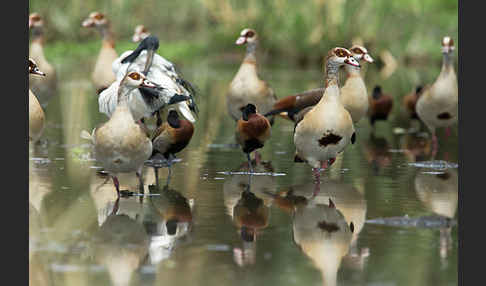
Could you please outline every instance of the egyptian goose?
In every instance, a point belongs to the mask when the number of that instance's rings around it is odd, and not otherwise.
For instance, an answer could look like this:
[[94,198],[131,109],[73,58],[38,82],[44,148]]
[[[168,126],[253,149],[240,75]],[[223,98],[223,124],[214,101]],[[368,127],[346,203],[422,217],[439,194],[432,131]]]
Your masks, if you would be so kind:
[[[44,127],[45,117],[44,112],[37,98],[29,88],[29,142],[35,142],[39,139],[42,134]],[[28,69],[30,74],[45,76],[45,74],[40,71],[33,59],[29,58],[29,65]]]
[[247,156],[249,167],[251,174],[253,170],[251,162],[250,153],[264,146],[264,142],[270,137],[271,133],[271,126],[269,120],[265,117],[257,112],[255,104],[248,103],[242,110],[242,114],[241,118],[237,122],[236,133],[236,137],[237,141],[241,146],[243,151]]
[[264,81],[259,78],[256,54],[256,50],[258,43],[258,37],[256,31],[248,28],[241,31],[240,36],[236,41],[236,45],[241,45],[246,44],[246,54],[240,67],[230,84],[228,93],[227,94],[227,106],[230,116],[237,122],[241,117],[243,108],[249,103],[251,103],[256,106],[260,113],[264,114],[271,110],[277,99],[272,88]]
[[115,75],[112,70],[112,63],[117,59],[118,55],[115,49],[115,43],[112,31],[111,30],[110,22],[103,13],[97,12],[92,12],[87,19],[82,22],[83,27],[91,28],[94,27],[98,29],[102,36],[102,44],[92,75],[92,79],[98,94],[102,91],[110,86],[116,79]]
[[[158,153],[162,154],[167,161],[170,173],[172,161],[175,157],[175,154],[181,151],[189,144],[194,132],[194,125],[188,120],[180,118],[176,110],[171,109],[168,114],[167,121],[157,128],[152,138],[153,154]],[[158,177],[157,170],[155,170],[156,182],[158,182]]]
[[[341,101],[343,105],[348,111],[352,117],[353,123],[357,123],[366,113],[368,109],[368,97],[365,84],[361,76],[359,67],[346,65],[346,70],[348,77],[344,85],[341,89]],[[284,97],[280,99],[274,104],[273,109],[264,116],[269,116],[278,114],[295,122],[302,117],[305,109],[316,105],[321,99],[324,92],[325,88],[318,88]],[[355,44],[350,50],[354,57],[359,63],[363,60],[369,63],[374,61],[368,52],[366,48]]]
[[[128,69],[142,72],[151,81],[164,88],[158,91],[159,96],[149,89],[139,89],[133,92],[138,96],[140,96],[149,104],[155,101],[159,98],[166,103],[170,101],[177,102],[176,107],[183,116],[192,122],[196,121],[191,112],[198,112],[197,106],[194,99],[196,94],[195,88],[177,72],[174,65],[166,59],[155,53],[159,46],[159,41],[157,37],[150,35],[144,38],[135,50],[130,50],[125,52],[113,62],[112,67],[117,79],[121,79]],[[161,124],[160,114],[157,109],[158,124]],[[188,98],[187,103],[178,99]],[[159,108],[165,108],[164,104]]]
[[373,127],[375,122],[379,120],[387,120],[388,117],[392,109],[393,105],[393,97],[388,94],[382,92],[382,86],[376,85],[373,90],[372,96],[369,96],[369,108],[368,113],[370,122]]
[[337,47],[330,50],[326,58],[326,63],[325,90],[322,97],[318,103],[303,115],[301,119],[296,122],[294,133],[294,143],[296,147],[295,162],[307,162],[313,169],[317,185],[319,184],[320,168],[327,169],[329,160],[331,165],[335,160],[336,156],[343,151],[350,142],[354,144],[355,140],[355,131],[351,117],[340,101],[340,92],[338,84],[338,74],[339,68],[346,64],[349,65],[359,66],[358,62],[352,55],[350,51],[344,48]]
[[56,72],[53,66],[49,63],[45,57],[43,48],[44,46],[44,22],[41,16],[37,13],[33,13],[29,15],[29,28],[32,33],[31,43],[29,50],[29,57],[35,61],[40,70],[42,70],[45,74],[45,78],[31,77],[29,79],[29,86],[38,98],[40,103],[45,106],[50,98],[56,93],[57,84],[56,77]]
[[417,101],[416,107],[416,111],[419,117],[429,129],[432,135],[433,149],[433,154],[435,154],[438,146],[435,131],[436,128],[445,127],[449,127],[457,121],[458,109],[458,92],[457,79],[453,64],[453,59],[452,55],[455,48],[454,43],[452,38],[445,36],[442,41],[442,52],[443,56],[441,72],[435,82],[431,85],[424,88],[420,97]]
[[402,101],[404,108],[408,114],[411,120],[412,119],[419,119],[417,114],[416,111],[416,104],[423,90],[423,86],[420,85],[415,88],[413,92],[411,92],[404,96]]
[[[348,77],[340,91],[341,93],[340,100],[344,107],[350,114],[354,124],[358,123],[366,114],[368,110],[368,95],[366,86],[360,72],[360,67],[350,65],[346,65],[345,68]],[[355,59],[359,62],[363,60],[369,63],[373,63],[373,59],[369,54],[366,48],[358,45],[354,45],[349,49]]]
[[157,86],[146,79],[144,75],[138,72],[129,72],[120,83],[118,90],[118,102],[115,110],[112,116],[109,120],[93,131],[91,139],[94,144],[95,158],[101,165],[112,177],[118,196],[120,196],[119,185],[117,177],[117,173],[121,173],[136,172],[142,186],[141,175],[141,170],[145,161],[149,158],[152,153],[152,143],[143,129],[139,124],[135,123],[128,104],[127,94],[137,87],[144,86],[151,89]]

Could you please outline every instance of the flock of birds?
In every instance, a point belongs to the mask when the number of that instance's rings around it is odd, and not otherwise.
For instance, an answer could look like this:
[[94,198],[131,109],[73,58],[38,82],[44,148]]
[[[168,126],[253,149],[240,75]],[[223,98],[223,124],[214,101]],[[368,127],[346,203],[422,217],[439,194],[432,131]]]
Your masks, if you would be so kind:
[[[162,160],[170,168],[175,155],[188,145],[194,132],[195,115],[197,115],[196,90],[190,82],[183,78],[172,63],[158,54],[159,40],[142,25],[136,27],[132,41],[140,43],[135,50],[125,52],[119,56],[114,48],[114,40],[109,21],[103,13],[93,11],[81,26],[88,28],[95,28],[102,34],[102,45],[92,75],[92,80],[98,93],[99,111],[107,115],[110,119],[89,133],[84,130],[80,136],[93,142],[95,158],[112,178],[119,197],[120,193],[117,174],[135,172],[141,181],[141,169],[147,161]],[[386,120],[393,107],[393,97],[383,93],[380,86],[376,86],[370,97],[360,71],[363,62],[374,63],[373,59],[365,47],[355,44],[349,49],[338,47],[329,50],[325,59],[325,83],[323,87],[280,98],[266,82],[259,78],[256,52],[258,45],[258,34],[254,29],[243,29],[236,41],[236,45],[246,45],[246,54],[240,67],[230,84],[227,94],[227,107],[229,115],[236,121],[236,139],[247,157],[250,174],[253,173],[251,155],[254,151],[257,165],[260,158],[257,149],[262,148],[271,135],[271,128],[276,116],[295,122],[293,138],[296,150],[293,162],[305,162],[312,167],[316,186],[320,185],[320,172],[330,167],[346,146],[356,142],[356,131],[354,126],[367,116],[373,126],[376,120]],[[436,80],[430,85],[417,87],[414,92],[404,97],[403,106],[413,118],[421,120],[431,131],[434,155],[438,146],[435,128],[449,127],[457,121],[458,103],[458,91],[456,74],[453,65],[454,41],[447,36],[442,39],[442,68]],[[29,63],[29,73],[33,75],[29,80],[29,142],[38,141],[44,129],[44,114],[41,103],[47,99],[35,96],[53,88],[55,80],[55,70],[46,60],[43,53],[43,19],[37,12],[29,15],[29,27],[32,32]],[[146,127],[145,120],[154,116],[157,118],[157,127],[153,132]],[[339,86],[339,71],[342,67],[348,75],[343,86]]]

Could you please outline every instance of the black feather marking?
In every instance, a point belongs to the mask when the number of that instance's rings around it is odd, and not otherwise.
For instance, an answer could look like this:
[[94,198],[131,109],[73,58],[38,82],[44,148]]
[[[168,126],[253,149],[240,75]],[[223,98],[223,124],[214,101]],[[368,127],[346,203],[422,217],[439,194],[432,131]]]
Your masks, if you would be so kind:
[[298,156],[296,153],[294,157],[294,162],[300,163],[304,163],[306,161],[304,160],[299,156]]
[[447,120],[452,118],[452,115],[450,113],[446,112],[442,113],[441,112],[438,116],[437,114],[437,118],[443,120]]
[[121,62],[123,64],[127,62],[133,63],[142,51],[148,49],[156,51],[159,47],[159,41],[157,37],[152,35],[150,35],[140,42],[140,43],[137,47],[131,54],[124,58]]
[[356,140],[356,134],[354,131],[351,137],[351,143],[354,144]]
[[243,152],[248,153],[250,153],[257,149],[261,148],[264,146],[259,140],[255,139],[249,139],[244,142],[243,151]]
[[328,223],[324,220],[322,221],[317,223],[318,228],[319,228],[324,231],[326,231],[330,233],[335,232],[339,230],[339,226],[337,224],[333,223]]
[[329,132],[328,134],[324,134],[322,138],[318,140],[319,145],[323,147],[325,147],[330,144],[338,144],[342,137],[340,136]]

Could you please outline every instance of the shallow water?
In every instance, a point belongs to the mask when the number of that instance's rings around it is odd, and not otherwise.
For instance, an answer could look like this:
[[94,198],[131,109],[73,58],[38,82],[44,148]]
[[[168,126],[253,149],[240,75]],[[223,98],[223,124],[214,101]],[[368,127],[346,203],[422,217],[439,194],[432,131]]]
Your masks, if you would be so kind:
[[[240,149],[231,146],[234,142],[234,123],[226,113],[225,91],[239,64],[203,63],[180,66],[186,77],[197,84],[201,95],[198,100],[200,110],[191,144],[177,156],[181,160],[174,165],[169,187],[164,189],[168,171],[164,168],[159,170],[160,186],[156,188],[153,168],[144,169],[144,192],[159,194],[155,196],[121,198],[115,211],[116,196],[112,181],[95,174],[98,166],[90,153],[89,143],[79,137],[82,130],[90,130],[107,118],[98,112],[97,98],[90,81],[90,60],[76,65],[60,65],[58,94],[50,100],[46,110],[47,122],[42,145],[30,147],[29,190],[29,253],[30,279],[37,285],[273,285],[421,285],[457,285],[457,225],[447,229],[388,226],[364,223],[369,219],[400,216],[416,217],[438,215],[457,219],[458,185],[458,143],[456,125],[448,138],[439,130],[439,152],[430,163],[430,141],[425,133],[404,134],[396,129],[413,126],[400,109],[401,99],[421,77],[426,82],[432,81],[439,69],[402,68],[384,80],[375,65],[366,69],[366,82],[370,91],[376,83],[395,96],[394,111],[388,122],[378,122],[374,133],[365,119],[357,125],[357,144],[348,147],[331,168],[322,175],[320,192],[313,199],[314,185],[310,166],[293,163],[292,123],[278,117],[272,129],[272,137],[261,151],[264,163],[256,168],[258,174],[248,177],[245,156]],[[319,70],[301,70],[263,67],[262,74],[280,97],[296,92],[321,86],[322,76]],[[119,177],[122,189],[139,192],[136,174],[125,174]],[[335,219],[341,229],[329,235],[316,227],[322,218]],[[254,242],[243,241],[254,233]],[[329,197],[337,208],[329,208]],[[248,188],[253,195],[242,195]]]

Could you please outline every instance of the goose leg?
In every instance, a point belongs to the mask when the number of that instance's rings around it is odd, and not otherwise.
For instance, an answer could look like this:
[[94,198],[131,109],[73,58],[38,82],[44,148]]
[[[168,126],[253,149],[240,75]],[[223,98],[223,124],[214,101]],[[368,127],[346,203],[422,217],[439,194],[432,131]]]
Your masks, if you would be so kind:
[[112,176],[112,179],[116,189],[117,193],[117,197],[120,198],[119,182],[116,176]]
[[157,122],[156,120],[157,127],[160,127],[162,125],[162,121],[160,113],[160,110],[157,110],[156,113]]
[[313,196],[314,198],[320,191],[320,169],[318,168],[313,168],[313,173],[315,180],[315,186]]
[[142,196],[141,195],[139,199],[141,204],[142,203],[143,203],[144,186],[143,179],[141,173],[141,171],[137,171],[136,174],[136,175],[139,180],[139,192]]
[[255,151],[255,164],[258,165],[260,164],[261,160],[261,156],[259,152],[257,151]]
[[447,128],[446,126],[445,133],[447,139],[451,134],[451,128],[449,125]]
[[156,167],[154,167],[154,171],[156,183],[157,188],[159,185],[158,172],[158,168]]
[[250,173],[253,173],[253,169],[251,160],[250,153],[246,153],[248,162],[248,166]]
[[432,158],[435,158],[436,155],[438,150],[438,141],[437,137],[435,133],[433,133],[432,136]]

